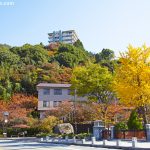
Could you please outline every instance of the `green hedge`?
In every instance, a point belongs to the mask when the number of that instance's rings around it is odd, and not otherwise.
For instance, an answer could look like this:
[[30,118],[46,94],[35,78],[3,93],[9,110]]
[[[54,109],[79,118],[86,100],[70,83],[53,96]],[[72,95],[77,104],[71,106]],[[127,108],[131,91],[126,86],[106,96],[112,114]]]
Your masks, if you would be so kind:
[[[18,133],[25,132],[26,130],[27,134],[24,135],[30,137],[31,137],[35,136],[41,132],[38,128],[28,128],[24,129],[26,128],[22,129],[20,128],[16,129],[12,128],[7,128],[7,136],[9,137],[14,136],[18,136]],[[4,130],[0,129],[0,135],[3,135],[3,131]]]
[[123,122],[120,122],[118,123],[114,126],[115,131],[116,130],[127,130],[128,128],[127,124]]

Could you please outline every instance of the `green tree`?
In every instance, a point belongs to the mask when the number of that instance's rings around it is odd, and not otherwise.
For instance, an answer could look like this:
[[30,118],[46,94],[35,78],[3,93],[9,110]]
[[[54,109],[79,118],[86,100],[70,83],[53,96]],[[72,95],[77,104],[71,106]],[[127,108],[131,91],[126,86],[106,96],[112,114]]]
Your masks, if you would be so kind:
[[52,55],[52,59],[50,58],[51,60],[55,60],[59,62],[59,64],[65,66],[65,67],[69,67],[71,68],[80,64],[81,63],[86,63],[84,62],[88,61],[88,54],[84,49],[78,48],[72,45],[67,44],[63,44],[61,43],[58,48],[58,50],[55,56],[53,57]]
[[114,128],[116,129],[114,130],[127,130],[128,128],[127,124],[123,122],[118,122],[120,123],[115,124]]
[[16,86],[12,79],[15,73],[15,67],[13,66],[11,66],[7,64],[4,64],[0,65],[0,75],[1,73],[0,80],[0,99],[3,100],[9,100],[11,97],[13,93],[14,89]]
[[39,44],[40,45],[34,45],[26,44],[21,47],[14,47],[10,49],[12,52],[20,56],[22,62],[27,65],[42,65],[40,64],[44,63],[48,62],[48,51],[45,49],[44,49],[43,45]]
[[77,95],[81,96],[85,96],[85,95],[90,99],[94,100],[99,103],[101,108],[101,112],[102,118],[105,123],[107,122],[107,115],[108,107],[114,100],[114,94],[111,87],[112,79],[113,79],[111,73],[107,70],[109,69],[99,66],[101,65],[95,64],[89,64],[89,65],[85,67],[86,66],[80,67],[76,67],[73,71],[72,79],[71,81],[72,85],[72,89],[76,89]]
[[73,45],[78,48],[83,49],[84,49],[83,43],[78,39]]
[[96,61],[97,62],[99,62],[103,60],[112,60],[113,59],[115,55],[114,56],[114,51],[109,49],[103,49],[101,52],[95,55]]
[[136,110],[133,110],[131,113],[130,117],[127,123],[129,129],[133,130],[138,129],[136,130],[140,129],[143,129],[142,119],[139,118],[137,113]]
[[2,65],[3,64],[7,64],[11,65],[18,64],[20,60],[20,57],[12,52],[10,51],[8,47],[0,46],[0,64]]
[[113,51],[109,49],[103,49],[101,52],[96,54],[95,57],[96,63],[98,63],[102,66],[107,67],[109,70],[110,71],[113,73],[114,73],[114,69],[117,63],[117,61],[113,58],[115,58],[114,51]]
[[78,64],[79,62],[78,63],[78,58],[74,55],[70,53],[64,52],[65,53],[61,53],[59,54],[55,57],[58,62],[64,66],[72,68]]
[[22,76],[21,83],[22,91],[25,93],[33,95],[34,94],[35,96],[37,92],[36,87],[36,86],[38,82],[37,78],[38,79],[36,67],[34,66],[26,66],[26,69],[25,67],[23,72],[24,74]]

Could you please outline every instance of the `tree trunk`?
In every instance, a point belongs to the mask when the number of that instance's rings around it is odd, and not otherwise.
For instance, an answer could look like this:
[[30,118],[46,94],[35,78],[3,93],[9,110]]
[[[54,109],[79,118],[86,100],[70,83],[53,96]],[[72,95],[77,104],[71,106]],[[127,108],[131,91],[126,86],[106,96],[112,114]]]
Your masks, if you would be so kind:
[[105,129],[107,126],[107,112],[108,106],[106,106],[102,105],[101,107],[102,113],[101,111],[104,124]]

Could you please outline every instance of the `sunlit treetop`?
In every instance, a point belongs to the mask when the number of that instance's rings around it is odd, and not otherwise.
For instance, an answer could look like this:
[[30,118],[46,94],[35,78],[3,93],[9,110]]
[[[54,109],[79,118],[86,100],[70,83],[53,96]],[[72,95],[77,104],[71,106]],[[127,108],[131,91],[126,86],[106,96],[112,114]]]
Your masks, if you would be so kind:
[[139,106],[143,106],[150,103],[150,48],[147,48],[145,44],[141,47],[135,48],[130,45],[129,44],[128,51],[126,52],[121,54],[119,61],[120,63],[116,70],[116,72],[114,82],[114,89],[116,92],[122,103],[123,102],[125,104],[134,106],[139,107]]

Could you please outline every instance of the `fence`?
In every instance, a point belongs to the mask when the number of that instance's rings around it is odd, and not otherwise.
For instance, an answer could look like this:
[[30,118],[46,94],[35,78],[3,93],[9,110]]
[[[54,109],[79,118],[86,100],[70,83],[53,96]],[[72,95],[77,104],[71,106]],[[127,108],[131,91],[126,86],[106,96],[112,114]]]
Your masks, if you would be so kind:
[[132,137],[137,137],[137,139],[144,139],[145,141],[146,137],[146,130],[115,130],[114,133],[114,138],[117,139],[132,139]]
[[78,133],[76,134],[85,133],[93,133],[93,124],[92,123],[90,124],[72,124],[74,129],[75,131],[76,129],[78,130],[74,132]]

